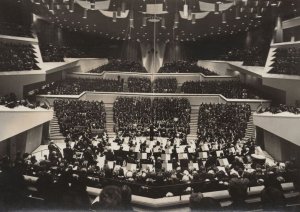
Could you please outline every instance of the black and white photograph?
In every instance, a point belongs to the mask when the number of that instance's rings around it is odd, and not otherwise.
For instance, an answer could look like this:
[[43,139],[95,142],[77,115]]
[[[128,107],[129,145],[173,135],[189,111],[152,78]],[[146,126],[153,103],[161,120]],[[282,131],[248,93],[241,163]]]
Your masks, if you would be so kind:
[[0,0],[0,211],[89,211],[129,211],[140,212],[155,211],[178,212],[205,211],[247,211],[252,212],[277,211],[300,212],[300,0]]

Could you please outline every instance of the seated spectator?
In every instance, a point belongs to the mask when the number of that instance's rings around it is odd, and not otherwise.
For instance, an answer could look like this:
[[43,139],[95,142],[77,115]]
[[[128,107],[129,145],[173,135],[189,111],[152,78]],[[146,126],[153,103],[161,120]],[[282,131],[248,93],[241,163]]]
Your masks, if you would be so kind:
[[151,80],[149,78],[143,77],[145,78],[139,77],[129,77],[128,80],[128,86],[129,92],[143,92],[148,93],[152,91],[152,87]]
[[101,73],[104,71],[110,71],[129,72],[138,72],[147,73],[147,72],[144,66],[141,65],[143,64],[137,63],[139,62],[124,60],[117,59],[113,59],[108,62],[108,63],[90,71],[90,73]]
[[13,166],[10,161],[9,157],[5,156],[1,158],[0,169],[1,167],[0,177],[0,208],[2,211],[15,210],[23,210],[21,209],[25,206],[26,192],[26,185],[24,177],[22,174],[22,169],[21,171],[22,166]]
[[123,209],[127,211],[133,211],[132,205],[131,204],[132,196],[132,192],[130,187],[126,185],[123,185],[121,188],[122,197],[122,201]]
[[272,65],[273,68],[268,72],[270,73],[276,74],[295,75],[300,75],[299,67],[300,65],[300,48],[292,47],[290,48],[277,48],[274,60],[274,62]]
[[232,202],[232,204],[226,207],[227,210],[231,210],[235,211],[240,210],[249,210],[249,207],[245,201],[247,197],[248,180],[242,180],[237,178],[233,178],[229,183],[229,187],[228,189]]
[[34,55],[34,51],[32,45],[26,44],[6,43],[0,42],[0,71],[4,72],[7,71],[15,71],[36,70],[40,70],[40,69],[37,65],[36,56]]
[[217,75],[216,73],[209,70],[205,68],[201,67],[197,65],[197,62],[179,61],[173,61],[175,62],[166,63],[159,69],[158,73],[201,73],[208,76]]
[[177,89],[177,79],[175,78],[158,78],[154,80],[153,85],[153,92],[156,93],[175,93]]
[[258,99],[261,92],[260,92],[254,88],[240,82],[241,81],[235,80],[237,81],[188,81],[183,83],[181,89],[182,92],[187,93],[213,94],[220,94],[226,97],[227,98],[250,99]]
[[60,95],[78,95],[85,91],[93,91],[114,92],[119,92],[123,91],[123,87],[124,81],[119,76],[118,80],[106,79],[88,79],[72,78],[68,78],[64,80],[58,81],[42,86],[43,87],[36,92],[39,94]]

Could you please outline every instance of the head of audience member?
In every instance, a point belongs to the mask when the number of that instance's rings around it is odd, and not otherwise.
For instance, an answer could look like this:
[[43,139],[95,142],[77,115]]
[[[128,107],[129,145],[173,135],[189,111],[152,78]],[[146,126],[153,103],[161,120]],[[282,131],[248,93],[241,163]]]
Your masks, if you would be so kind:
[[191,210],[199,210],[200,206],[201,199],[203,198],[203,194],[199,192],[200,193],[192,193],[189,199],[189,206]]
[[122,195],[122,191],[119,187],[111,185],[112,186],[108,186],[104,187],[100,194],[100,199],[99,199],[101,207],[102,208],[105,210],[116,210],[121,209],[123,204]]
[[235,207],[243,207],[244,204],[247,197],[247,191],[249,180],[245,178],[246,179],[242,179],[234,178],[230,180],[228,190],[231,197],[232,203],[233,201],[232,206]]
[[279,209],[285,206],[285,198],[282,191],[277,188],[271,187],[267,187],[261,191],[261,200],[262,206],[264,210],[281,210]]

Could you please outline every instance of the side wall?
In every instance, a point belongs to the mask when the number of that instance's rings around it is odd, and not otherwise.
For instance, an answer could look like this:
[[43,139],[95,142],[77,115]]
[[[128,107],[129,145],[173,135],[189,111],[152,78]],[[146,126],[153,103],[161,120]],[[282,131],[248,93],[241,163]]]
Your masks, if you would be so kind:
[[0,157],[6,155],[7,155],[11,158],[14,159],[18,151],[22,154],[26,152],[27,153],[31,153],[41,144],[44,125],[40,125],[24,132],[18,134],[12,137],[0,142]]
[[262,129],[257,131],[258,132],[257,139],[260,139],[256,142],[258,142],[258,144],[262,144],[261,147],[271,155],[275,160],[280,161],[287,161],[293,159],[296,161],[296,165],[300,168],[300,154],[299,156],[300,151],[300,147],[268,131]]

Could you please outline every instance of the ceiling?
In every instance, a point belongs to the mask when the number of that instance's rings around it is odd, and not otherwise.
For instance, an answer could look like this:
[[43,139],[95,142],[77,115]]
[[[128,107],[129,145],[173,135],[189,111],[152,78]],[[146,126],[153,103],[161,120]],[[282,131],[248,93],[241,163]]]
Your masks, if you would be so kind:
[[[73,0],[32,0],[30,7],[35,14],[52,23],[60,27],[71,31],[93,33],[102,37],[119,40],[134,40],[142,42],[149,42],[154,40],[154,34],[156,42],[178,41],[195,41],[212,36],[226,36],[246,31],[250,31],[266,23],[272,24],[275,19],[279,14],[284,17],[294,17],[299,14],[299,3],[295,0],[285,0],[283,1],[275,0],[214,0],[115,0],[97,1],[99,0],[75,0],[74,6],[74,10],[70,11]],[[186,4],[190,10],[188,13],[190,21],[180,14]],[[162,12],[158,12],[158,7],[155,7],[155,12],[146,9],[151,4],[162,5]],[[102,6],[101,12],[99,9],[92,10],[90,1],[97,6]],[[230,6],[228,9],[221,11],[226,5]],[[162,27],[163,18],[165,22],[165,27]],[[154,23],[150,21],[159,21]],[[85,5],[88,9],[84,9]],[[213,11],[206,11],[213,9]]]

